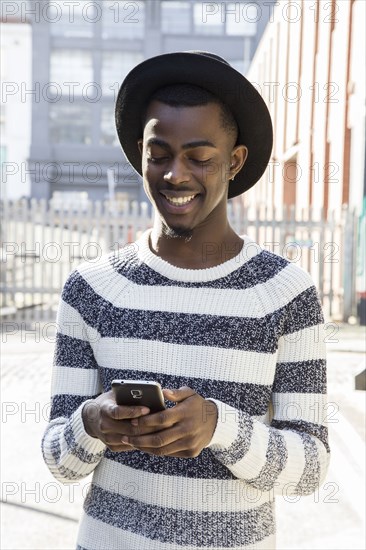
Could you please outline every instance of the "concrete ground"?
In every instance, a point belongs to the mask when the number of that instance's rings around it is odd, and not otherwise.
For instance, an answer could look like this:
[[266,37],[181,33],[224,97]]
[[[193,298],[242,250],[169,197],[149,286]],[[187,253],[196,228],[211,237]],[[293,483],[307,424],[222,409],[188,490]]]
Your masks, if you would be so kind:
[[[1,550],[65,550],[74,549],[83,498],[90,478],[70,486],[59,485],[49,473],[41,457],[40,442],[48,419],[51,369],[54,337],[51,325],[38,325],[33,333],[19,327],[15,334],[2,333],[1,375],[2,401],[1,442],[1,487],[2,491]],[[328,352],[328,421],[332,459],[327,479],[316,494],[298,499],[277,499],[278,550],[302,549],[311,550],[349,550],[366,548],[365,527],[365,392],[354,389],[354,376],[365,368],[365,328],[338,325],[330,326],[327,338]]]

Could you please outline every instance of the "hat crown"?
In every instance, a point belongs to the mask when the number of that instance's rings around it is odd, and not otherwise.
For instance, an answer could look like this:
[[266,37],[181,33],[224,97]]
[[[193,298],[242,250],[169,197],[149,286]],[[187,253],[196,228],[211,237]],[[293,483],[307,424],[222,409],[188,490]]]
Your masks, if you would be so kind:
[[224,63],[227,65],[229,65],[229,63],[223,58],[218,55],[211,52],[198,50],[189,50],[182,52],[185,53],[200,55],[203,55],[207,57],[209,57],[213,59]]

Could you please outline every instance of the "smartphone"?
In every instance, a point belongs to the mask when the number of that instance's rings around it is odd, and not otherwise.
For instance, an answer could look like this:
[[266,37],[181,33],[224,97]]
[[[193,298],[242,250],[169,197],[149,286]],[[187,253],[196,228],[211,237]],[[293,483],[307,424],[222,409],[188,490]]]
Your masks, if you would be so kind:
[[154,381],[136,380],[112,380],[112,389],[115,395],[116,402],[118,405],[131,406],[139,405],[148,407],[151,413],[159,412],[165,409],[165,405],[164,398],[160,384]]

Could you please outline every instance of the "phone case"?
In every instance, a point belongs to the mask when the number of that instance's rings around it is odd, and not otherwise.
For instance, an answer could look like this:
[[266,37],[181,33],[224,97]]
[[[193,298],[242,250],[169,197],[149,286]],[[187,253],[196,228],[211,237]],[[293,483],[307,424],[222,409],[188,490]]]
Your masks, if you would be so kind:
[[164,397],[159,383],[151,381],[142,381],[136,380],[132,381],[126,380],[112,380],[112,389],[115,395],[116,401],[118,405],[131,406],[136,406],[136,405],[149,407],[151,413],[157,412],[165,409]]

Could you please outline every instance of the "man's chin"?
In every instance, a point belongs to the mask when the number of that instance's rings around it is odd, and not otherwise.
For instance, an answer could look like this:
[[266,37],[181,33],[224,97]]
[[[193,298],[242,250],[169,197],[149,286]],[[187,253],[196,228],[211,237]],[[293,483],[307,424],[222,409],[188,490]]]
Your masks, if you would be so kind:
[[174,239],[178,238],[183,239],[187,242],[190,241],[193,235],[193,229],[180,227],[174,227],[163,224],[163,231],[164,235],[170,238]]

